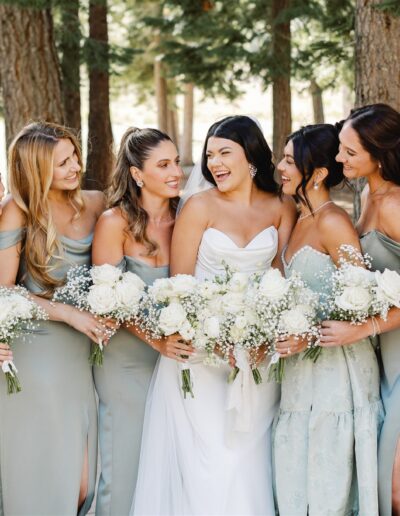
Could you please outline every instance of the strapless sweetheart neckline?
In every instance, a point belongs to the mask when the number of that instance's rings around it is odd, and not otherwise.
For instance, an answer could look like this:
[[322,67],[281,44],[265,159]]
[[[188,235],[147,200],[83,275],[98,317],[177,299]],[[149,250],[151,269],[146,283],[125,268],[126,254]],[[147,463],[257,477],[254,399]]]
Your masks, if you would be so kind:
[[204,234],[210,231],[214,231],[219,233],[221,234],[228,240],[238,249],[246,249],[260,236],[268,230],[273,230],[277,231],[276,227],[272,225],[265,228],[259,232],[244,246],[239,246],[229,235],[222,231],[216,228],[211,227],[207,228],[204,232]]

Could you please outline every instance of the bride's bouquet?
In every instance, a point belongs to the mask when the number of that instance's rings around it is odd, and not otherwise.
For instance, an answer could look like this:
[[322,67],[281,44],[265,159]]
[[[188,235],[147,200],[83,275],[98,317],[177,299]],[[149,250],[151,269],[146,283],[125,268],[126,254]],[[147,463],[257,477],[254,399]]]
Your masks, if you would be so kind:
[[[25,334],[33,332],[35,328],[35,321],[48,319],[47,313],[36,303],[29,297],[29,292],[23,287],[8,288],[4,287],[0,287],[0,342],[10,344],[15,338]],[[7,360],[2,363],[2,370],[6,377],[8,394],[16,393],[21,391],[21,385],[17,375],[18,371],[13,361]]]
[[[185,341],[193,341],[199,321],[198,317],[202,304],[202,297],[199,290],[199,283],[192,275],[179,274],[173,277],[156,279],[152,285],[148,288],[147,293],[142,302],[137,317],[142,330],[152,338],[157,339],[179,333]],[[185,398],[188,393],[193,397],[193,386],[190,369],[185,363],[181,365],[182,380],[182,388]]]
[[[140,305],[144,295],[146,285],[138,275],[129,271],[123,272],[117,267],[107,264],[88,268],[83,266],[73,268],[69,271],[66,284],[62,287],[56,290],[53,300],[57,301],[68,302],[82,310],[87,310],[97,317],[116,320],[118,324],[131,323],[135,320],[139,312]],[[101,366],[103,362],[104,346],[100,338],[92,351],[89,361],[94,365]],[[110,336],[114,333],[110,330]]]
[[318,304],[318,296],[307,287],[299,274],[293,273],[289,278],[285,278],[278,269],[272,268],[263,274],[257,282],[254,300],[254,307],[260,330],[265,342],[269,343],[268,353],[272,355],[269,367],[269,378],[281,383],[284,372],[284,361],[275,348],[275,342],[283,337],[295,336],[297,338],[304,338],[311,342],[319,337],[316,322],[316,312]]

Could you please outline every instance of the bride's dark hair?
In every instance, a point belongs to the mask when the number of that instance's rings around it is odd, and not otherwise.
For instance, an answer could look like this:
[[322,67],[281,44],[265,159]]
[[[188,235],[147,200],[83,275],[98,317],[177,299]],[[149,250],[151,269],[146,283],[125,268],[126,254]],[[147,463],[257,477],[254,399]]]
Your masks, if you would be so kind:
[[272,153],[266,141],[262,132],[255,121],[246,116],[239,115],[227,117],[215,123],[209,128],[203,148],[201,165],[202,173],[206,180],[215,185],[217,185],[207,165],[207,144],[210,137],[216,137],[228,139],[233,141],[240,145],[243,149],[248,162],[257,168],[257,172],[254,178],[255,185],[261,190],[274,193],[278,193],[279,189],[278,185],[274,178],[275,167],[272,161]]
[[286,140],[286,145],[290,140],[293,145],[293,156],[296,167],[302,175],[302,179],[296,190],[296,200],[308,206],[312,213],[312,208],[309,202],[306,191],[307,186],[311,179],[315,170],[319,168],[327,168],[328,174],[324,181],[324,185],[328,189],[339,184],[344,180],[343,169],[343,165],[335,160],[339,147],[338,128],[330,124],[314,124],[305,126],[289,135]]

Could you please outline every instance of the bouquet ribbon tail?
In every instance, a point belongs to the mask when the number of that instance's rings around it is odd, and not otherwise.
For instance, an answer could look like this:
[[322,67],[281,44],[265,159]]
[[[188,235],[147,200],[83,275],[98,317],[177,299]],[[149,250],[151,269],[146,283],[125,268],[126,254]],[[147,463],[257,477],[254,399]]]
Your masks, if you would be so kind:
[[15,375],[18,371],[14,363],[10,360],[5,360],[2,365],[2,370],[4,374],[9,373],[13,378]]
[[233,436],[236,432],[246,433],[250,431],[253,425],[254,403],[256,395],[255,389],[257,389],[249,362],[247,358],[247,354],[245,350],[235,350],[236,364],[239,370],[233,382],[228,387],[228,395],[227,402],[225,407],[229,421],[228,428],[228,438]]

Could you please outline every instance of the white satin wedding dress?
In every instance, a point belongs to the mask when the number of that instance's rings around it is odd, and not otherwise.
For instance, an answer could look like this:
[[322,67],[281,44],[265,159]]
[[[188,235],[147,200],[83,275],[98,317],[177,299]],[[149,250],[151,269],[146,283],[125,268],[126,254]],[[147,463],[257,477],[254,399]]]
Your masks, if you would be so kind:
[[[215,367],[204,365],[199,359],[190,365],[194,386],[194,398],[184,398],[180,386],[180,367],[176,361],[161,356],[152,379],[147,402],[137,485],[131,514],[142,516],[220,515],[274,515],[271,466],[271,427],[277,408],[279,389],[276,383],[267,381],[265,369],[261,371],[264,377],[260,385],[255,384],[249,367],[243,369],[233,384],[228,384],[227,379],[230,370],[229,366]],[[199,249],[195,275],[199,279],[210,278],[223,272],[222,259],[237,270],[248,273],[261,272],[270,267],[277,250],[278,237],[276,228],[271,226],[258,233],[245,248],[239,248],[224,232],[211,228],[205,230]]]

